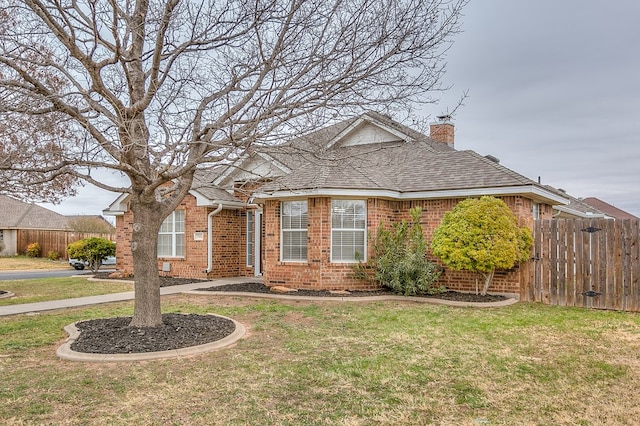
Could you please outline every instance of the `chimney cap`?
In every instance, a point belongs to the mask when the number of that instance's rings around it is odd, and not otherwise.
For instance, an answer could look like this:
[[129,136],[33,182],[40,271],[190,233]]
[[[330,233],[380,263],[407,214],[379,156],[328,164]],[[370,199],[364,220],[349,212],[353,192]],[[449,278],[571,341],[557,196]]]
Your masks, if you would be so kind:
[[443,114],[445,115],[441,115],[437,116],[437,119],[442,122],[450,122],[452,118],[451,115],[447,114]]

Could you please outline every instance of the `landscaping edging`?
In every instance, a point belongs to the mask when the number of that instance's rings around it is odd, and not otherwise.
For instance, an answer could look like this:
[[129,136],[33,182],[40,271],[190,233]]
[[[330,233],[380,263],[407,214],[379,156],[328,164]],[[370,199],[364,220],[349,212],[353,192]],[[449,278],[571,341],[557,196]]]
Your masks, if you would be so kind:
[[57,349],[56,354],[59,358],[71,361],[86,362],[127,362],[160,359],[168,359],[193,355],[223,349],[231,346],[238,342],[246,333],[245,327],[240,323],[230,318],[219,315],[211,314],[207,314],[227,319],[233,322],[235,326],[234,332],[227,336],[217,341],[200,345],[172,350],[164,351],[142,353],[120,354],[100,354],[76,352],[71,349],[71,345],[79,337],[80,333],[75,322],[64,327],[64,329],[69,335],[68,339]]
[[15,295],[14,293],[9,291],[4,291],[0,292],[0,299],[14,297]]
[[357,302],[388,301],[410,301],[414,302],[457,307],[481,307],[481,308],[509,306],[518,302],[517,298],[513,297],[497,302],[466,302],[424,297],[386,295],[374,296],[352,297],[325,297],[303,296],[246,292],[214,291],[192,290],[183,292],[183,294],[210,295],[251,297],[272,299],[291,300],[326,301]]

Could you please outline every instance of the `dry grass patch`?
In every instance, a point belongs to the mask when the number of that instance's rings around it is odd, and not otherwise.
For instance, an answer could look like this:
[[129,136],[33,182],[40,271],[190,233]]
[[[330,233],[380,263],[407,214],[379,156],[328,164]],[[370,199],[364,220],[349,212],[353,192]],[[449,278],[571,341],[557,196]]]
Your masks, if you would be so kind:
[[77,364],[55,359],[55,346],[63,339],[62,326],[79,319],[131,314],[131,303],[0,319],[0,353],[5,354],[0,360],[0,418],[4,424],[67,424],[300,425],[388,425],[563,424],[568,425],[633,424],[640,414],[637,392],[640,382],[640,367],[637,360],[640,332],[638,315],[556,308],[526,304],[497,309],[468,309],[395,302],[373,303],[316,303],[181,295],[164,298],[164,312],[216,312],[244,323],[252,332],[233,348],[189,358],[126,364]]
[[16,297],[0,299],[0,306],[47,301],[115,293],[124,292],[133,290],[133,286],[131,283],[119,281],[89,281],[88,278],[78,277],[64,277],[60,278],[45,278],[18,280],[4,280],[0,282],[0,288],[6,291],[10,291],[14,293]]
[[71,268],[65,259],[53,261],[46,258],[32,258],[25,256],[13,256],[11,257],[0,257],[0,271],[48,269],[69,269]]

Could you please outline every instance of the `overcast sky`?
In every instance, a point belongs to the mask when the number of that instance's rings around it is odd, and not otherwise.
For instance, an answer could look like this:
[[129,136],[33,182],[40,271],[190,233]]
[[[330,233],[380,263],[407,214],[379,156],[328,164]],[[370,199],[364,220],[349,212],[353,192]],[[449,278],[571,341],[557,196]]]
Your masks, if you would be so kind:
[[[562,188],[575,197],[594,196],[640,217],[640,23],[640,0],[611,0],[607,2],[588,0],[548,0],[526,1],[500,0],[472,0],[464,12],[462,33],[458,35],[447,56],[448,66],[444,84],[453,86],[447,93],[437,95],[441,100],[439,104],[423,108],[421,113],[434,117],[454,107],[465,90],[469,94],[455,116],[457,149],[470,149],[484,155],[489,154],[499,158],[502,164],[534,180],[541,176],[542,183]],[[80,194],[57,206],[43,205],[63,214],[98,214],[118,196],[92,187],[80,188]]]
[[470,149],[484,155],[489,154],[499,158],[502,164],[534,180],[540,176],[543,183],[558,187],[577,197],[594,196],[640,217],[640,23],[640,0],[614,0],[603,2],[588,0],[540,0],[534,1],[472,0],[464,13],[463,30],[448,53],[447,84],[454,85],[431,114],[437,115],[454,105],[465,89],[470,94],[455,116],[457,149]]

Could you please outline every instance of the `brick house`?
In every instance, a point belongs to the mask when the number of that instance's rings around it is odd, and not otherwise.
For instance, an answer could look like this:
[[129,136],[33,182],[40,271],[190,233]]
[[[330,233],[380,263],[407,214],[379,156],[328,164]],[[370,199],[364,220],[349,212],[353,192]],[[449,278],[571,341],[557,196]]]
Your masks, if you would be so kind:
[[[522,223],[531,226],[535,218],[549,218],[561,208],[565,215],[586,216],[590,213],[571,209],[570,199],[561,192],[541,185],[503,166],[493,157],[485,157],[469,150],[459,151],[454,148],[454,127],[446,117],[431,125],[429,137],[378,113],[369,112],[280,145],[266,148],[248,154],[232,166],[200,171],[190,193],[175,212],[166,219],[160,231],[158,268],[161,274],[188,277],[212,278],[230,276],[262,276],[266,285],[285,285],[297,288],[330,289],[362,289],[372,285],[352,278],[352,267],[357,258],[367,260],[370,233],[374,235],[380,223],[390,223],[409,218],[409,208],[420,206],[423,212],[421,222],[428,241],[444,214],[465,198],[490,195],[503,199]],[[124,193],[105,210],[103,214],[116,216],[118,269],[132,272],[132,258],[128,247],[131,231],[132,216]],[[452,289],[467,290],[475,289],[475,278],[471,273],[446,270],[440,282]],[[520,293],[518,271],[506,271],[495,275],[492,291],[507,293]]]

